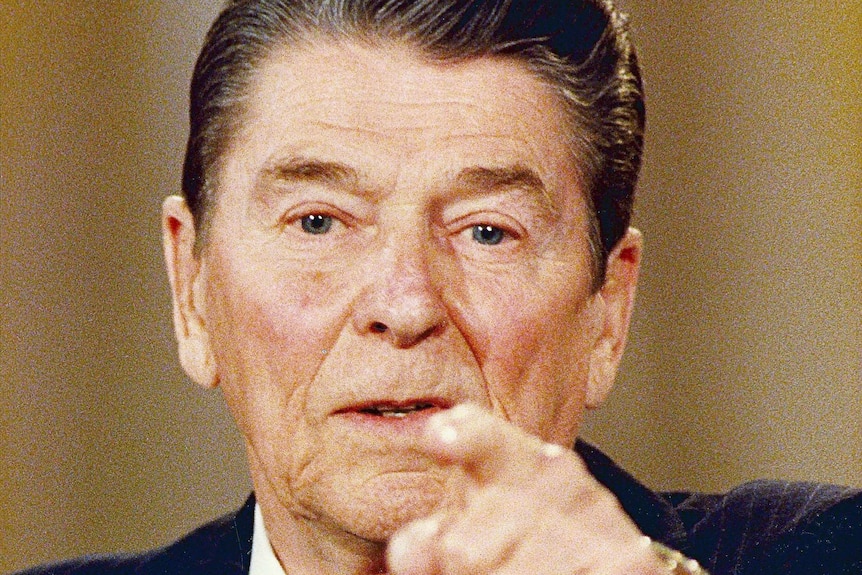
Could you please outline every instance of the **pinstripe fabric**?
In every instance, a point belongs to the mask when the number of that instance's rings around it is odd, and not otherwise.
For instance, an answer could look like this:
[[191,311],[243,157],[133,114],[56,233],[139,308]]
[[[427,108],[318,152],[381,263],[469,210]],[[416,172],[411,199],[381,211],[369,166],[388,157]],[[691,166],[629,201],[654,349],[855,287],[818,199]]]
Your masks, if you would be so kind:
[[[744,484],[725,494],[655,493],[646,488],[596,449],[579,441],[575,449],[584,459],[594,476],[612,491],[645,534],[696,559],[714,575],[862,575],[862,490],[817,484],[759,481]],[[252,539],[254,499],[252,495],[241,510],[202,527],[173,544],[144,554],[98,556],[34,568],[18,575],[247,575]]]
[[757,481],[744,484],[723,495],[672,494],[668,497],[687,526],[690,544],[685,553],[697,559],[715,575],[758,575],[785,574],[816,575],[823,574],[862,575],[862,493],[858,490],[845,487],[774,481]]
[[724,494],[662,493],[651,492],[593,447],[579,441],[576,448],[594,475],[613,492],[645,534],[697,560],[714,575],[862,575],[862,490],[841,486],[773,481],[756,481],[744,484]]

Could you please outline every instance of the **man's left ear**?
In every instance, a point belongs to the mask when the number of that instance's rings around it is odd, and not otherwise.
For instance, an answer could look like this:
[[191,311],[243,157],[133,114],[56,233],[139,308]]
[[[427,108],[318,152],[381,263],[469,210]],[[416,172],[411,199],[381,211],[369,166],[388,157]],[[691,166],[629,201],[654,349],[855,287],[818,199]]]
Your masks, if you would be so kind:
[[603,315],[600,334],[593,348],[590,359],[590,367],[585,406],[592,409],[599,407],[605,400],[613,385],[626,342],[635,295],[642,253],[643,242],[641,233],[636,228],[629,228],[608,257],[604,284],[595,296],[601,300]]

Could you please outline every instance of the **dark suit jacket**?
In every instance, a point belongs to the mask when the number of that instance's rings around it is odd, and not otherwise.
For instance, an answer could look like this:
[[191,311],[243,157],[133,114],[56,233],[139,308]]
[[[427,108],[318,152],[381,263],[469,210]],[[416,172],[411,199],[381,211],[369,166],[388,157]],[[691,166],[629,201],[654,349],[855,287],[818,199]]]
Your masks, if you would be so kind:
[[[613,492],[644,533],[696,559],[714,575],[862,575],[862,490],[814,484],[760,481],[745,484],[725,494],[657,493],[650,491],[594,448],[579,441],[575,448],[585,460],[594,476]],[[19,575],[248,575],[251,548],[254,501],[253,495],[240,510],[202,527],[168,546],[141,554],[96,556],[31,569]]]

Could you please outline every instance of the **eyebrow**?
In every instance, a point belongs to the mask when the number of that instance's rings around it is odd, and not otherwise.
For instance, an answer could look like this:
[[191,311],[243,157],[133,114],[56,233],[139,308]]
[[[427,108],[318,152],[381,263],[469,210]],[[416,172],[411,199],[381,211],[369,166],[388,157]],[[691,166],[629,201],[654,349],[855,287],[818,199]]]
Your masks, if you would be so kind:
[[517,166],[495,168],[481,167],[472,167],[461,170],[457,175],[455,179],[458,184],[473,187],[497,191],[512,188],[518,188],[530,191],[546,192],[544,183],[535,171],[529,168]]
[[[550,214],[556,213],[556,207],[543,181],[536,171],[526,166],[516,164],[502,167],[471,166],[458,171],[450,182],[453,187],[483,193],[496,193],[512,191],[520,191],[536,198]],[[287,159],[274,160],[262,169],[258,182],[273,181],[287,183],[316,183],[335,187],[348,188],[357,192],[362,192],[361,178],[357,170],[344,163],[300,156]]]
[[286,161],[277,161],[264,168],[261,175],[262,179],[266,179],[284,182],[314,182],[324,184],[357,187],[359,181],[359,177],[356,171],[346,164],[301,157],[297,157]]
[[556,209],[550,193],[538,173],[532,169],[521,165],[502,167],[471,167],[461,170],[455,178],[456,185],[488,192],[500,192],[514,190],[525,192],[539,199],[544,208],[555,214]]

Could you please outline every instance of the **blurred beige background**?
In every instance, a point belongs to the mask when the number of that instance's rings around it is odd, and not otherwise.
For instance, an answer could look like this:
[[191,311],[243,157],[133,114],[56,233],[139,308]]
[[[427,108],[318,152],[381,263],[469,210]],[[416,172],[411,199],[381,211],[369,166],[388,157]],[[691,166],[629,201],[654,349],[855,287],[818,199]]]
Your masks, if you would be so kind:
[[[860,2],[818,3],[625,0],[633,16],[648,80],[649,141],[637,221],[646,234],[648,250],[633,337],[615,397],[593,418],[585,434],[654,487],[717,490],[757,476],[862,484],[862,31]],[[0,353],[0,571],[85,552],[143,548],[167,542],[206,519],[239,505],[249,489],[241,443],[216,393],[198,390],[184,378],[175,358],[167,283],[162,270],[158,225],[160,198],[177,190],[185,135],[186,90],[194,58],[218,4],[159,0],[115,2],[17,0],[0,9],[0,121],[2,349]]]

